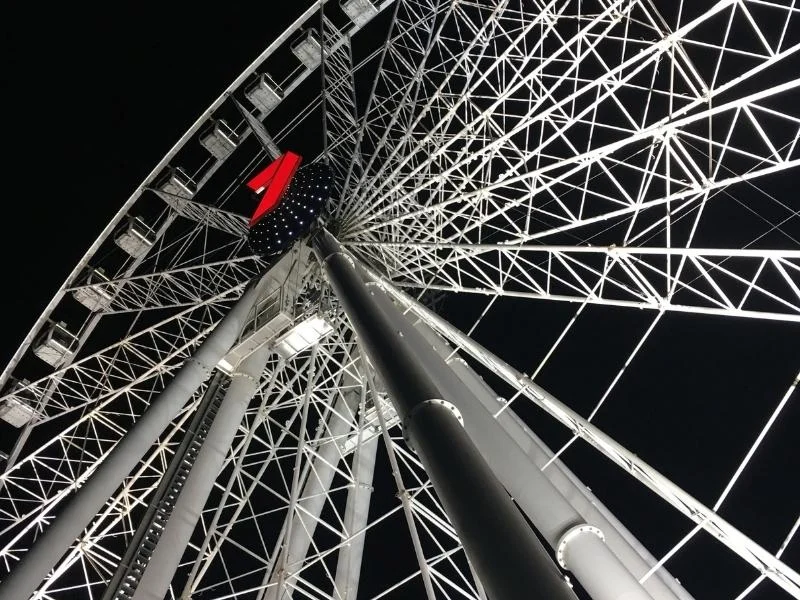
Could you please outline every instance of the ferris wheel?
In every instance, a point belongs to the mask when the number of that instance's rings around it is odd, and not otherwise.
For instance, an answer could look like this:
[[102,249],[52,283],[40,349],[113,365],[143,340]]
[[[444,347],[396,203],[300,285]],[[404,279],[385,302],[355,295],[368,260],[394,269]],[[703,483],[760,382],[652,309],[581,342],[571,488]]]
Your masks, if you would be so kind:
[[642,0],[341,0],[312,4],[217,98],[133,192],[57,291],[0,377],[0,434],[9,441],[0,480],[0,598],[226,598],[354,600],[358,598],[565,598],[685,600],[715,591],[725,598],[800,597],[800,577],[787,557],[800,524],[795,491],[797,453],[789,425],[800,379],[800,204],[791,183],[800,159],[800,9],[788,0],[723,0],[707,3]]

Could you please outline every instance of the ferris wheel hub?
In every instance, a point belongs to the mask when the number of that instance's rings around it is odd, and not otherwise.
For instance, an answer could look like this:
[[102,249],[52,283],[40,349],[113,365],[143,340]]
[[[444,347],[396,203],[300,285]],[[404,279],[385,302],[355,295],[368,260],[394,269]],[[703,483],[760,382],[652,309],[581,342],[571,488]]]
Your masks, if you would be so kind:
[[300,168],[287,179],[279,181],[277,177],[259,190],[264,192],[265,197],[273,190],[273,186],[277,185],[282,187],[276,195],[278,199],[277,204],[268,208],[261,217],[257,211],[251,224],[247,240],[254,253],[263,256],[280,254],[292,246],[299,239],[308,233],[314,225],[330,197],[333,187],[333,176],[329,166],[321,163],[313,163]]

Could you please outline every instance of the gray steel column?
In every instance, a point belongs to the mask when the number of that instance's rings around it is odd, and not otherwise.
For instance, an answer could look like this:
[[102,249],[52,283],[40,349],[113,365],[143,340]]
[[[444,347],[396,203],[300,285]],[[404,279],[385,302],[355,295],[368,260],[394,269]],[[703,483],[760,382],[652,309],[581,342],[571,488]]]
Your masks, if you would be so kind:
[[[364,348],[389,390],[391,399],[404,424],[404,431],[420,458],[442,502],[483,585],[494,600],[531,599],[535,598],[560,599],[575,598],[553,562],[459,422],[446,390],[440,389],[408,347],[406,334],[397,330],[393,321],[375,301],[359,275],[351,258],[345,255],[338,243],[326,230],[319,230],[313,240],[315,251]],[[420,336],[413,328],[409,333]]]
[[279,598],[290,598],[292,594],[292,575],[301,568],[308,551],[340,458],[339,439],[348,431],[352,421],[346,420],[348,415],[354,415],[358,406],[358,396],[352,394],[339,397],[330,414],[327,427],[331,439],[320,444],[302,491],[298,500],[291,528],[288,533],[279,561],[286,565],[286,571],[282,574],[279,568],[273,570],[270,583],[285,582],[281,589],[277,584],[267,588],[265,598],[272,600]]
[[[494,473],[545,539],[556,552],[559,563],[572,572],[594,600],[653,600],[651,596],[604,542],[604,532],[584,519],[538,468],[532,465],[524,451],[498,423],[475,395],[475,385],[465,385],[471,371],[464,361],[452,360],[446,365],[445,360],[452,352],[449,346],[425,325],[420,323],[413,324],[398,309],[395,325],[406,333],[410,327],[420,334],[419,338],[406,334],[412,349],[443,389],[449,390],[456,406],[462,415],[465,429]],[[392,302],[386,295],[380,294],[381,302]],[[579,546],[585,550],[581,553],[572,550],[572,546]],[[592,556],[591,560],[584,561],[585,556]]]
[[[501,407],[496,394],[442,338],[420,319],[409,316],[408,320],[422,334],[435,352],[446,360],[451,370],[471,393],[458,397],[457,407],[462,411],[466,429],[487,461],[523,510],[556,551],[562,544],[561,560],[595,599],[618,598],[654,598],[658,600],[688,600],[692,597],[667,573],[654,574],[642,585],[638,581],[656,561],[627,530],[621,533],[624,528],[593,495],[588,499],[585,485],[577,485],[563,473],[567,468],[559,460],[543,473],[541,469],[554,455],[525,427],[509,408],[496,419],[492,415]],[[569,530],[583,524],[590,524],[595,529],[585,529],[584,534],[565,537]],[[589,550],[579,552],[573,549],[579,547]],[[591,560],[583,561],[582,557],[591,556]],[[554,511],[552,519],[547,512]],[[648,562],[643,553],[650,557]]]
[[114,447],[95,471],[66,503],[54,521],[37,540],[0,586],[0,600],[23,600],[29,598],[68,549],[132,470],[174,417],[209,376],[216,365],[237,340],[250,312],[261,292],[262,284],[253,282],[245,291],[243,295],[187,361],[134,425]]
[[[637,583],[656,561],[639,543],[559,460],[543,473],[541,469],[554,454],[536,438],[540,446],[533,446],[533,435],[510,410],[506,410],[495,420],[492,416],[501,406],[495,393],[452,349],[446,341],[428,325],[415,316],[396,320],[397,327],[406,327],[410,323],[428,342],[413,349],[425,364],[435,364],[430,359],[431,350],[447,361],[449,369],[433,369],[432,374],[443,385],[457,390],[459,383],[453,381],[453,374],[470,392],[457,395],[457,407],[462,410],[466,429],[473,437],[475,444],[519,505],[556,552],[561,565],[572,572],[594,599],[638,598],[655,598],[659,600],[690,600],[691,596],[663,567],[643,584]],[[392,303],[389,295],[375,295],[381,302]],[[370,278],[370,285],[380,286]]]
[[352,470],[354,479],[353,487],[349,490],[344,519],[344,530],[346,535],[355,536],[339,549],[335,579],[335,589],[340,600],[356,600],[360,576],[365,537],[364,529],[367,525],[376,455],[379,437],[377,436],[369,440],[362,441],[355,451]]
[[200,517],[203,509],[250,402],[257,390],[260,377],[264,370],[272,348],[265,344],[256,350],[234,369],[228,389],[180,493],[170,516],[133,596],[134,600],[162,600],[166,595],[176,569]]
[[[553,452],[532,432],[522,422],[511,410],[507,409],[495,420],[526,455],[529,469],[542,473],[580,515],[584,521],[599,528],[605,538],[605,543],[624,566],[637,581],[656,564],[656,560],[642,545],[559,459],[554,460],[543,472],[542,470],[553,457]],[[641,585],[655,600],[692,600],[692,596],[662,567]],[[495,393],[459,356],[451,362],[456,373],[470,388],[487,411],[496,412],[501,406]],[[581,561],[577,554],[568,552],[564,558],[569,566]],[[573,546],[582,545],[584,540],[575,537],[572,541]],[[600,560],[591,560],[600,567]],[[604,568],[601,572],[611,572]]]
[[445,363],[446,345],[437,343],[424,328],[416,329],[409,319],[404,316],[385,293],[376,291],[374,298],[392,320],[394,327],[401,332],[410,350],[418,359],[439,389],[447,394],[461,414],[466,432],[495,475],[526,514],[545,540],[555,549],[562,534],[584,521],[539,470],[524,468],[529,464],[524,453],[477,400],[469,389],[459,378],[451,366]]

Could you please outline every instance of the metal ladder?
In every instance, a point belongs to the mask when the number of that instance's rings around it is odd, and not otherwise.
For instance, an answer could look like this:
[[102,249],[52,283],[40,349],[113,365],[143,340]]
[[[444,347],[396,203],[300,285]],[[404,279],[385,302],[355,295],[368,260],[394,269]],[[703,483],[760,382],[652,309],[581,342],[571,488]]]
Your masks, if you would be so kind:
[[103,600],[131,600],[141,579],[174,507],[180,493],[201,448],[220,406],[224,396],[221,389],[223,373],[216,373],[207,389],[180,445],[176,451],[141,521],[129,543],[128,548],[103,596]]

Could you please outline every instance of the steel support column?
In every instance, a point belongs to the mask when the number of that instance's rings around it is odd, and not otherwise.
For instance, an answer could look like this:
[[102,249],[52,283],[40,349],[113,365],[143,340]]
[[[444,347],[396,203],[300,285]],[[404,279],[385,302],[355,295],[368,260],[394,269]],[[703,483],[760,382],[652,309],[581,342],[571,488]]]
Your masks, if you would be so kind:
[[[478,386],[479,379],[464,361],[455,355],[447,343],[420,321],[414,323],[397,309],[397,328],[412,327],[424,337],[413,346],[413,351],[431,370],[431,374],[443,388],[450,390],[456,406],[462,414],[465,429],[495,474],[556,553],[562,566],[571,571],[594,600],[653,600],[651,595],[605,542],[605,530],[586,520],[568,501],[539,468],[532,464],[525,452],[493,417],[485,403],[490,397],[496,406],[497,402],[487,385]],[[381,301],[391,302],[388,296],[382,295]]]
[[149,562],[133,595],[134,600],[162,600],[166,595],[176,569],[200,517],[203,509],[250,402],[257,390],[260,377],[264,370],[271,351],[270,345],[264,345],[256,350],[234,369],[228,389],[183,487]]
[[[584,521],[598,528],[605,536],[605,543],[637,582],[658,562],[643,546],[559,459],[553,460],[553,453],[538,437],[533,434],[511,410],[507,409],[496,418],[496,422],[525,454],[525,462],[518,465],[521,472],[528,473],[533,471],[543,474],[577,512]],[[468,365],[461,357],[455,355],[448,361],[457,375],[470,389],[488,413],[494,413],[501,407],[496,394]],[[661,567],[641,585],[654,600],[691,600],[692,596],[675,580],[665,567]],[[589,562],[605,577],[616,568],[600,568],[602,561],[593,556]],[[564,558],[570,568],[580,561],[578,552],[567,553]],[[452,355],[450,347],[437,335],[438,340],[447,354]],[[571,541],[574,548],[582,544],[584,540],[574,537]],[[414,327],[428,327],[421,320]],[[518,498],[518,503],[524,508],[525,502]]]
[[366,287],[351,258],[345,254],[336,240],[324,229],[314,235],[314,249],[365,350],[388,388],[392,402],[404,425],[405,434],[418,454],[479,577],[491,598],[498,600],[543,598],[552,599],[575,598],[553,562],[461,425],[445,390],[441,390],[409,349],[403,334],[398,332],[394,324]]
[[335,580],[335,589],[340,600],[356,600],[357,596],[365,538],[364,530],[367,525],[376,455],[379,436],[366,441],[361,441],[354,454],[352,470],[354,480],[353,487],[349,490],[344,519],[344,532],[351,538],[339,550]]
[[265,598],[269,600],[280,598],[291,598],[295,580],[293,574],[301,569],[310,545],[341,456],[341,452],[338,446],[340,438],[346,434],[352,423],[351,417],[355,415],[358,404],[358,396],[353,394],[340,396],[332,410],[327,423],[327,435],[322,436],[330,439],[321,444],[317,450],[313,463],[300,495],[290,529],[287,533],[287,539],[278,561],[286,566],[285,572],[281,572],[280,567],[274,570],[271,579],[272,586],[267,589]]
[[108,584],[101,600],[130,600],[136,588],[158,542],[199,451],[222,401],[221,385],[226,376],[221,372],[217,372],[207,387],[203,397],[197,406],[180,443],[177,447],[155,491],[150,495],[146,509],[128,542],[128,546]]
[[[590,540],[585,536],[569,535],[562,547],[561,560],[572,571],[594,598],[612,597],[631,585],[631,579],[638,581],[647,574],[657,561],[594,494],[558,459],[551,461],[554,453],[521,422],[511,409],[506,409],[494,420],[504,431],[481,435],[492,429],[491,425],[479,429],[474,440],[484,455],[491,446],[508,436],[525,455],[524,459],[515,449],[503,450],[500,454],[503,463],[509,462],[505,457],[515,456],[517,460],[516,469],[527,474],[524,478],[501,479],[533,523],[538,526],[536,516],[530,505],[539,499],[536,489],[518,484],[529,481],[528,473],[533,469],[537,478],[542,474],[580,516],[581,522],[594,526],[603,534],[607,548],[600,547],[599,539]],[[410,314],[406,317],[426,339],[430,345],[450,366],[453,372],[472,393],[489,415],[494,415],[502,406],[497,395],[450,346],[445,339],[417,315]],[[640,585],[654,600],[692,600],[692,595],[662,566]],[[596,547],[584,565],[577,548],[587,544]],[[464,414],[465,425],[470,432],[471,412],[467,407]],[[556,538],[549,542],[556,550],[567,528]],[[625,586],[612,582],[619,579],[621,565],[631,576],[621,573]],[[576,551],[571,552],[566,549],[571,544]],[[406,298],[405,302],[412,303],[414,299]],[[614,556],[608,557],[608,547]],[[371,285],[377,283],[370,277]]]
[[261,292],[262,284],[253,282],[234,306],[197,349],[133,426],[113,448],[86,481],[67,502],[54,521],[36,541],[0,586],[0,600],[21,600],[29,598],[122,482],[175,416],[208,377],[216,365],[237,340],[250,312]]

